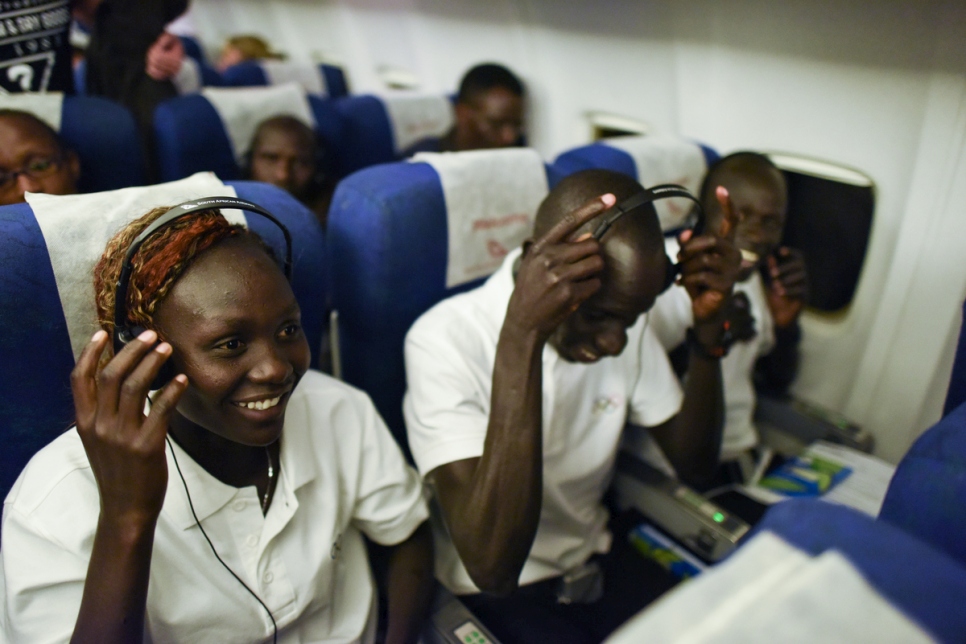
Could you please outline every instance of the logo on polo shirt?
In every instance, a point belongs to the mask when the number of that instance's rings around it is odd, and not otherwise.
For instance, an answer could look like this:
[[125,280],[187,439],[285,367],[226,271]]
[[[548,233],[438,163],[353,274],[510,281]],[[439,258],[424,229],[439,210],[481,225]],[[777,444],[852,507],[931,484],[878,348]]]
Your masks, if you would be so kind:
[[593,404],[592,411],[594,414],[611,413],[615,410],[620,409],[623,403],[623,397],[615,395],[608,396],[604,395],[597,398]]

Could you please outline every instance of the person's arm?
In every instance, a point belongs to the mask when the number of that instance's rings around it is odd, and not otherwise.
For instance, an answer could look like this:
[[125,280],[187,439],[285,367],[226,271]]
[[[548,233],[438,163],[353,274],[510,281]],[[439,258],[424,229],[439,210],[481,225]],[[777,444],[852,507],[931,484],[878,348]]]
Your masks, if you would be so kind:
[[393,547],[389,559],[387,574],[388,611],[387,644],[406,643],[418,641],[431,606],[435,580],[433,574],[433,550],[431,529],[428,522],[423,522],[408,539]]
[[436,468],[428,475],[434,485],[452,540],[473,582],[482,590],[494,593],[508,593],[517,587],[519,576],[533,543],[541,511],[542,478],[542,350],[550,335],[579,305],[601,287],[597,274],[604,268],[597,241],[588,234],[573,242],[568,238],[585,223],[614,204],[614,195],[603,195],[569,214],[542,237],[525,248],[496,349],[487,432],[482,457],[456,461]]
[[150,384],[163,363],[171,355],[171,347],[166,342],[154,347],[157,337],[155,331],[147,331],[129,344],[98,373],[97,362],[108,341],[107,333],[99,331],[83,352],[71,376],[78,430],[99,490],[101,509],[79,611],[71,642],[139,642],[143,637],[147,593],[155,526],[162,507],[167,481],[165,442],[169,418],[188,383],[184,375],[178,375],[155,399],[146,418],[143,409]]
[[660,447],[683,482],[700,485],[712,477],[717,466],[724,420],[724,405],[720,361],[722,354],[723,316],[740,268],[740,254],[733,242],[736,217],[726,190],[719,187],[717,196],[724,213],[720,230],[714,235],[690,236],[687,231],[682,237],[683,244],[679,257],[682,269],[680,281],[691,297],[694,326],[688,362],[688,373],[681,409],[675,417],[651,430]]

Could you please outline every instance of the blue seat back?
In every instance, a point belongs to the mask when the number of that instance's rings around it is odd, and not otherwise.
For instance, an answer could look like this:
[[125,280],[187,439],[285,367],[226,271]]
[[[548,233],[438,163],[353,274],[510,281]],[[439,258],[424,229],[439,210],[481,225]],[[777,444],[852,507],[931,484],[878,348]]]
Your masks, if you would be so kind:
[[966,565],[966,475],[966,402],[951,412],[920,436],[900,462],[891,481],[880,512],[880,518],[901,528],[957,559],[962,565]]
[[832,549],[841,553],[884,598],[943,642],[966,642],[966,611],[961,610],[966,598],[966,567],[958,560],[884,521],[877,521],[850,508],[816,500],[791,500],[772,506],[751,534],[767,530],[773,532],[789,543],[813,556]]
[[[0,254],[4,259],[3,273],[0,277],[0,352],[4,357],[5,368],[0,371],[0,438],[4,447],[0,452],[0,498],[4,498],[30,457],[72,424],[74,415],[69,378],[74,362],[67,324],[43,235],[30,206],[25,203],[0,207]],[[293,288],[302,310],[303,324],[315,361],[327,324],[323,233],[314,215],[284,191],[269,185],[251,182],[234,183],[239,197],[258,203],[278,217],[291,230],[294,246]],[[271,223],[256,215],[248,215],[249,225],[280,253],[284,247],[282,235]]]
[[[442,299],[478,286],[483,280],[479,279],[447,289],[448,231],[446,207],[439,176],[430,164],[401,162],[370,167],[348,177],[339,184],[330,207],[327,229],[327,256],[329,263],[331,306],[338,311],[341,360],[344,380],[368,392],[380,413],[404,450],[407,444],[401,406],[406,387],[403,348],[405,334],[417,317]],[[552,170],[547,168],[549,182],[553,180]]]
[[377,96],[362,95],[342,98],[335,101],[334,106],[341,119],[342,131],[333,151],[334,173],[337,178],[344,177],[358,170],[381,163],[387,163],[397,160],[392,130],[387,112],[382,102]]
[[127,187],[143,185],[146,179],[141,143],[133,116],[126,108],[117,103],[101,97],[85,96],[66,96],[63,101],[60,134],[65,143],[77,152],[81,163],[81,175],[78,187],[79,192],[97,192]]
[[[221,75],[221,81],[224,86],[233,87],[262,86],[269,85],[270,81],[262,65],[259,61],[252,60],[239,63],[224,70]],[[335,98],[348,95],[348,87],[344,71],[339,67],[327,64],[319,64],[318,70],[324,80],[327,97]]]
[[[235,157],[223,122],[211,103],[202,94],[193,94],[170,99],[159,104],[154,113],[154,127],[159,168],[162,181],[171,181],[187,177],[199,171],[211,171],[223,180],[234,180],[242,178],[242,169]],[[316,130],[326,144],[328,156],[336,163],[334,150],[342,138],[342,120],[331,101],[310,94],[308,100],[316,121]]]
[[[566,175],[582,170],[591,169],[606,169],[629,175],[639,180],[637,168],[634,160],[627,152],[602,142],[598,142],[582,146],[563,152],[555,159],[554,164],[560,172]],[[708,167],[719,159],[719,155],[713,148],[699,143]]]

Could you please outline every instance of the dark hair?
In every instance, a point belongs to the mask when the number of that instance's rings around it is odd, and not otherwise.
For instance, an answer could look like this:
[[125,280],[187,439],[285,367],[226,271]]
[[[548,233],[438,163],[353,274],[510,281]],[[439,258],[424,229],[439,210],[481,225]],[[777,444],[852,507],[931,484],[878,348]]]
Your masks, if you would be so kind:
[[714,199],[714,189],[719,181],[722,174],[732,171],[743,172],[754,172],[759,173],[773,171],[782,174],[768,156],[757,152],[745,150],[732,153],[719,159],[710,166],[701,185],[699,199],[706,210],[710,200]]
[[18,118],[27,121],[40,128],[55,144],[61,153],[67,153],[72,151],[70,147],[66,145],[61,136],[46,122],[39,118],[35,114],[25,111],[6,108],[0,108],[0,118]]
[[458,96],[458,101],[464,103],[472,102],[480,95],[496,87],[504,88],[519,97],[523,97],[525,92],[524,85],[516,75],[504,66],[493,63],[483,63],[475,66],[465,73],[460,84]]

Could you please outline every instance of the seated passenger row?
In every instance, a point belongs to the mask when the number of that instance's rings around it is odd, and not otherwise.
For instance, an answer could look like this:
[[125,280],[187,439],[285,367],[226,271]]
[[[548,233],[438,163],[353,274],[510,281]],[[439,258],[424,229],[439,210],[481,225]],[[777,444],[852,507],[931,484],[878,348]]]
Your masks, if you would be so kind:
[[[405,377],[391,373],[391,362],[398,356],[401,367],[402,335],[413,319],[449,292],[468,289],[500,265],[504,265],[480,293],[491,293],[498,285],[502,289],[500,297],[505,297],[513,260],[511,250],[531,234],[532,219],[526,213],[536,212],[539,203],[544,216],[552,219],[536,232],[540,239],[534,252],[549,252],[557,248],[596,255],[597,242],[591,236],[607,244],[608,229],[595,225],[572,246],[566,242],[582,222],[612,209],[618,199],[623,204],[641,192],[626,175],[598,171],[582,172],[562,179],[551,165],[548,169],[534,152],[523,149],[487,153],[479,152],[456,156],[426,157],[426,163],[394,164],[372,168],[352,176],[339,187],[333,203],[331,224],[324,254],[321,233],[306,211],[277,191],[251,184],[239,184],[238,193],[266,206],[284,221],[292,234],[294,247],[291,254],[295,260],[292,287],[303,311],[304,325],[310,348],[319,346],[324,316],[319,315],[323,296],[318,285],[328,283],[318,267],[328,265],[331,269],[328,282],[341,317],[342,340],[339,344],[348,377],[348,365],[363,364],[373,378],[364,388],[375,398],[390,389],[384,400],[399,409],[403,391],[392,401],[397,376],[403,389]],[[81,285],[91,278],[82,266],[93,262],[102,252],[104,240],[114,232],[118,218],[91,218],[89,212],[104,213],[121,203],[128,219],[159,203],[155,199],[168,204],[187,198],[219,194],[224,188],[211,183],[211,178],[198,177],[179,184],[171,184],[150,190],[165,190],[148,200],[144,199],[145,192],[132,191],[76,198],[87,200],[84,208],[79,207],[81,202],[41,196],[31,197],[31,206],[17,206],[1,219],[15,243],[11,245],[21,255],[12,264],[17,267],[8,283],[15,291],[2,299],[5,310],[0,318],[11,331],[3,333],[4,353],[27,367],[3,385],[4,397],[11,396],[2,408],[16,409],[12,420],[21,422],[22,433],[37,438],[36,429],[43,425],[41,416],[57,410],[51,402],[51,396],[61,398],[59,431],[70,422],[70,395],[65,380],[76,356],[87,343],[94,317],[83,309],[90,307],[89,291]],[[596,557],[581,561],[568,559],[569,554],[554,554],[569,538],[566,529],[548,539],[543,527],[537,527],[533,547],[538,556],[534,561],[516,562],[531,570],[522,580],[542,584],[537,597],[560,597],[561,590],[553,581],[559,573],[576,570]],[[440,414],[454,413],[449,422],[461,424],[463,432],[478,428],[481,413],[485,423],[490,397],[481,392],[462,392],[466,399],[434,414],[426,414],[416,390],[406,409],[410,419],[430,433]],[[628,215],[618,220],[609,220],[613,226],[609,239],[622,239],[633,232],[649,240],[649,253],[662,258],[660,266],[665,268],[664,250],[656,214],[638,206],[624,205]],[[554,346],[574,348],[576,358],[580,351],[594,351],[594,344],[582,344],[581,333],[597,335],[596,327],[609,331],[614,318],[610,300],[602,297],[591,307],[605,315],[586,317],[587,309],[582,312],[576,335],[562,337]],[[496,624],[499,616],[510,618],[508,635],[513,636],[523,624],[544,624],[537,634],[553,633],[548,621],[539,621],[530,614],[511,612],[504,604],[490,603],[487,596],[474,596],[472,603],[479,614],[488,616]],[[583,474],[577,473],[573,482],[555,478],[556,468],[546,474],[548,486],[561,485],[561,494],[550,493],[560,506],[547,506],[547,512],[557,512],[562,518],[573,512],[582,513],[570,503],[581,503],[589,507],[600,501],[592,495],[563,494],[563,487],[576,484]],[[270,612],[275,613],[281,601],[275,594],[270,576],[234,557],[244,568],[242,573],[255,589],[256,596],[266,597]],[[466,592],[465,582],[452,581],[461,578],[459,559],[454,559],[452,546],[440,548],[436,573],[454,590]],[[500,307],[491,303],[477,316],[472,316],[459,325],[443,325],[438,336],[461,336],[470,341],[478,332],[474,325],[485,325],[486,315],[500,315]],[[713,363],[721,357],[717,352],[721,338],[716,334],[701,334],[692,345],[692,357],[704,363]],[[734,243],[727,240],[738,235],[736,213],[731,209],[724,218],[736,228],[729,233],[726,226],[719,229],[722,238],[714,242],[718,254],[738,262]],[[453,541],[462,558],[466,558],[466,537],[458,523],[464,519],[444,507],[443,518],[454,532]],[[618,343],[600,347],[615,355],[625,355],[629,365],[637,359],[639,371],[643,360],[640,344]],[[613,399],[605,396],[583,412],[599,418],[593,422],[614,424],[622,414],[608,418]],[[278,230],[255,216],[249,223],[269,240],[279,256],[285,257]],[[664,420],[644,401],[636,398],[630,405],[642,424],[653,424]],[[504,583],[479,572],[487,563],[467,562],[472,582],[479,586]],[[558,444],[547,441],[545,458],[566,460],[575,454],[564,443]],[[566,379],[555,385],[561,404],[580,405],[588,390],[578,386],[577,391],[584,395],[567,396],[563,387],[568,383]],[[291,461],[278,454],[268,455],[268,487],[272,483],[273,460],[291,474]],[[706,286],[712,291],[730,286],[726,281],[719,283],[714,275],[724,276],[721,266],[704,277]],[[589,622],[611,629],[629,613],[610,613],[606,620],[592,618]],[[566,229],[552,223],[581,205],[579,219]],[[643,340],[654,336],[635,313],[631,331]],[[285,612],[280,628],[304,628],[310,623]],[[475,387],[499,386],[495,379],[480,378],[475,369],[468,365]],[[567,595],[572,602],[592,601],[596,596],[591,585],[575,595]],[[154,606],[154,627],[178,629],[179,624],[163,625],[163,606]],[[531,323],[539,313],[537,307],[518,302],[517,307]],[[444,482],[453,480],[450,474],[439,473],[434,482],[438,494],[450,494],[442,487]],[[47,336],[40,341],[51,349],[48,356],[39,356],[34,349],[38,333]],[[571,365],[568,371],[589,373],[607,361],[595,361],[595,365]],[[578,454],[581,464],[596,449],[597,441],[592,439]],[[412,304],[412,317],[388,307],[398,301]],[[650,298],[667,284],[666,279],[652,284],[645,279]],[[464,446],[457,458],[470,459],[479,446]],[[424,464],[440,457],[415,454],[417,465],[437,469]],[[422,335],[419,350],[432,350],[435,335],[431,332],[429,343]],[[681,238],[696,253],[695,244],[714,237]],[[268,570],[276,577],[286,580],[290,577],[276,564]],[[686,281],[702,273],[685,263],[684,274]],[[346,341],[355,333],[372,335],[356,345]],[[511,538],[510,548],[514,550],[528,541],[524,536]],[[590,543],[591,551],[601,554],[609,548],[602,542]],[[717,192],[715,197],[725,211],[729,210],[727,195]],[[48,310],[27,316],[41,301],[36,296],[41,295]],[[572,636],[589,624],[580,622],[564,632]],[[566,424],[581,414],[560,414],[557,421]],[[266,636],[271,634],[271,626],[263,620],[257,628]],[[517,518],[520,513],[504,512],[502,505],[495,516]],[[648,340],[649,358],[659,360],[653,342]],[[701,151],[692,144],[689,159],[704,157]],[[708,397],[689,391],[684,399],[702,400]],[[399,334],[378,325],[388,322],[399,327]],[[59,353],[62,359],[55,365],[43,361]],[[603,565],[606,574],[613,574],[613,568],[605,557]],[[607,529],[599,522],[594,523],[600,535],[607,535]],[[484,466],[489,445],[484,449],[477,468]],[[218,578],[214,567],[202,585]],[[515,378],[511,360],[504,378]],[[589,565],[587,574],[599,576],[600,570]],[[434,368],[427,372],[431,380],[442,372]],[[426,375],[415,377],[411,367],[410,386]],[[548,199],[547,194],[551,181],[558,186]],[[271,495],[267,488],[263,506],[269,507]],[[526,468],[508,467],[509,472],[525,473]],[[341,542],[334,532],[333,553]],[[666,404],[674,395],[656,396]],[[697,387],[701,380],[694,376],[689,386]],[[522,266],[520,275],[528,274],[532,267]],[[493,537],[500,537],[498,529],[514,529],[495,526]],[[68,620],[59,626],[68,629],[74,625]],[[28,598],[28,589],[20,589],[22,599]],[[602,192],[612,193],[603,199],[594,198]],[[647,376],[645,389],[651,388],[652,378]],[[394,543],[405,534],[386,538]],[[654,391],[650,390],[646,400],[653,402]],[[360,629],[365,619],[352,621]],[[645,363],[650,373],[654,363],[649,360]],[[41,623],[35,621],[25,626],[35,628]],[[500,192],[491,190],[494,185],[504,187]],[[379,531],[374,529],[370,534],[379,539]],[[660,183],[662,179],[654,178],[646,183]],[[615,277],[607,272],[605,278],[612,281]],[[355,542],[347,537],[346,548]],[[445,377],[435,387],[450,381]],[[478,436],[470,442],[480,443],[482,439]],[[384,336],[382,344],[376,344],[380,335]],[[511,493],[522,488],[509,486]],[[695,302],[702,299],[699,288]],[[226,546],[233,555],[235,546]],[[635,167],[639,169],[644,165],[635,161]],[[38,289],[38,281],[47,285]],[[218,628],[228,626],[219,621]],[[10,567],[10,575],[18,571]],[[704,310],[703,316],[714,311]],[[578,592],[574,587],[566,592]]]
[[[135,123],[122,107],[100,98],[51,95],[18,95],[4,98],[2,106],[29,111],[57,129],[64,121],[64,143],[80,155],[83,192],[144,184],[147,166],[157,167],[161,180],[172,180],[211,170],[223,179],[258,178],[286,188],[310,206],[323,220],[334,182],[360,168],[411,155],[411,148],[456,150],[517,144],[522,135],[522,85],[507,69],[494,65],[481,65],[468,72],[454,104],[445,96],[404,95],[383,97],[365,96],[328,100],[305,92],[294,85],[244,90],[208,90],[203,94],[181,97],[161,103],[154,112],[155,158],[142,161]],[[283,117],[265,131],[269,119]]]

